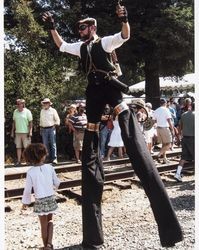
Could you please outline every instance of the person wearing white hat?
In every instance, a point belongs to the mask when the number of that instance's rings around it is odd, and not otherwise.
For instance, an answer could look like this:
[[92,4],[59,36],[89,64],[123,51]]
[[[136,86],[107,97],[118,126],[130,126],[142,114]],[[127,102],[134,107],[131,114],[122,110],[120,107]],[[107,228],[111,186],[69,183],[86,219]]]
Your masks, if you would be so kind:
[[56,109],[52,108],[51,105],[53,104],[50,100],[49,98],[45,98],[42,102],[41,100],[42,108],[40,114],[40,130],[42,138],[42,140],[44,144],[47,148],[48,152],[49,161],[53,163],[53,164],[57,164],[57,155],[56,136],[56,126],[59,126],[60,124],[60,119]]
[[52,105],[53,104],[50,100],[49,98],[44,98],[43,102],[42,100],[41,103],[42,104],[47,104]]
[[88,249],[95,249],[100,248],[104,241],[102,225],[102,218],[101,205],[104,182],[104,174],[102,161],[99,151],[99,127],[102,113],[107,103],[114,109],[115,116],[117,114],[122,137],[128,155],[136,173],[141,180],[144,189],[151,203],[151,206],[158,225],[160,239],[162,246],[173,246],[177,242],[182,240],[182,231],[166,191],[150,154],[147,148],[136,118],[122,98],[122,92],[129,94],[129,87],[125,84],[119,81],[118,77],[121,73],[116,66],[117,60],[112,60],[117,58],[112,56],[115,50],[124,44],[130,37],[130,26],[128,20],[128,14],[126,8],[120,5],[118,0],[116,11],[117,16],[121,23],[121,31],[113,35],[106,36],[101,38],[97,35],[97,22],[93,18],[80,20],[77,25],[79,34],[82,41],[71,43],[65,42],[56,30],[54,19],[50,13],[44,13],[42,18],[47,27],[50,31],[54,41],[60,51],[72,54],[80,57],[83,69],[88,79],[88,85],[86,91],[86,111],[88,122],[84,136],[82,154],[82,213],[83,235],[82,247]]

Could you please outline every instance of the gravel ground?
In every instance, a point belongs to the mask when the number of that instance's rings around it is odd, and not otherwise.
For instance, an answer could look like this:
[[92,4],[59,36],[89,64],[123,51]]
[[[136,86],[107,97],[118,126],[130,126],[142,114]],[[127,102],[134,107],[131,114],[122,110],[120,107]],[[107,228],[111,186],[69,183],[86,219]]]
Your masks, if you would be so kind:
[[[130,189],[120,190],[117,187],[105,188],[103,199],[103,222],[105,243],[102,249],[111,250],[147,250],[166,249],[161,247],[158,235],[156,223],[155,223],[148,200],[145,195],[143,189],[133,183]],[[37,216],[32,214],[32,207],[28,208],[27,214],[20,214],[20,209],[21,205],[20,200],[7,202],[5,205],[11,206],[12,212],[5,212],[5,250],[37,249],[42,246],[42,241],[40,237],[40,230]],[[177,243],[173,250],[189,250],[194,249],[195,238],[194,225],[194,193],[195,189],[194,182],[194,176],[189,176],[183,177],[183,183],[177,183],[169,176],[166,177],[165,185],[183,229],[184,233],[184,241]],[[59,211],[54,217],[54,238],[53,243],[56,250],[63,250],[65,249],[78,250],[82,249],[79,245],[82,239],[81,222],[81,206],[77,204],[75,200],[67,198],[65,202],[59,203]]]

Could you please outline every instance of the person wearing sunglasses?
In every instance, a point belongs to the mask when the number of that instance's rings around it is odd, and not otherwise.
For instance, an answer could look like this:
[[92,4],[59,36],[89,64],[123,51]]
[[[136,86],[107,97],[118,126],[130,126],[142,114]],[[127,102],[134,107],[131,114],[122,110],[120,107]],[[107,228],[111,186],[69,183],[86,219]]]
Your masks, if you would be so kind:
[[145,142],[134,113],[129,110],[129,108],[122,98],[122,92],[128,92],[128,87],[117,79],[118,73],[112,59],[111,54],[116,49],[123,45],[130,37],[130,26],[128,20],[128,13],[124,6],[118,5],[116,9],[116,13],[121,23],[121,31],[113,35],[109,35],[101,38],[97,34],[97,21],[93,18],[86,18],[78,22],[77,26],[81,41],[73,43],[68,43],[63,40],[56,29],[54,20],[52,16],[49,12],[43,14],[43,19],[44,23],[51,33],[54,41],[60,51],[75,55],[79,57],[88,80],[88,85],[86,91],[86,111],[88,122],[84,137],[82,155],[82,209],[83,237],[82,246],[87,249],[96,249],[100,248],[104,241],[102,225],[102,217],[101,204],[104,182],[104,174],[102,162],[99,151],[99,130],[100,120],[106,104],[110,104],[118,118],[122,137],[127,153],[135,171],[138,176],[149,199],[158,227],[160,239],[162,246],[167,247],[173,246],[183,239],[182,231],[174,210],[151,156],[146,146]]

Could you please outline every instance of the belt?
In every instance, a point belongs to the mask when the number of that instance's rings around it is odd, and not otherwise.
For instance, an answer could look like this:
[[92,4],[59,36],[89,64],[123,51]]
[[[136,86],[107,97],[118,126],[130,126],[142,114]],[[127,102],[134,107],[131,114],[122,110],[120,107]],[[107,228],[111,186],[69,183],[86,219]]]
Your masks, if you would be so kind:
[[40,127],[44,129],[49,129],[54,127],[54,124],[53,126],[44,127]]
[[168,127],[156,127],[160,129],[166,128],[170,128]]
[[85,131],[85,128],[77,128],[73,127],[78,131]]

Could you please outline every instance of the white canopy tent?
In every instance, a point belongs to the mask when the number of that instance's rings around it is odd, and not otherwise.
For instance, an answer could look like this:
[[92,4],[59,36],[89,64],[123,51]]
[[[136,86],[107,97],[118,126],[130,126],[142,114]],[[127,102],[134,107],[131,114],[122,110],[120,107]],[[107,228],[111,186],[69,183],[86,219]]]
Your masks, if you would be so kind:
[[136,98],[134,96],[130,95],[123,94],[123,100],[124,100],[126,104],[131,104],[133,99]]
[[[161,77],[159,78],[160,82],[160,89],[163,90],[167,90],[171,89],[173,90],[177,89],[177,90],[181,91],[185,90],[189,88],[194,88],[195,84],[199,83],[199,80],[194,72],[190,74],[184,75],[182,79],[176,79],[169,77],[164,77],[166,78]],[[145,92],[145,81],[142,81],[138,83],[131,86],[130,87],[131,91],[135,93],[141,92]]]

